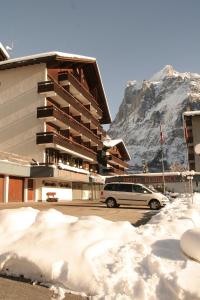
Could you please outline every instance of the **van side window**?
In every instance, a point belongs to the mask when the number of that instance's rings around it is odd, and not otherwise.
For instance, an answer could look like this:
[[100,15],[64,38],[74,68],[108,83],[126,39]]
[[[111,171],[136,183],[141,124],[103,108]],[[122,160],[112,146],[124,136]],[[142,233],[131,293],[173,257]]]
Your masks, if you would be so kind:
[[139,185],[133,185],[133,192],[138,193],[148,193],[149,195],[149,191],[147,190],[143,187]]
[[104,190],[112,191],[113,189],[113,185],[111,184],[107,185],[104,187]]
[[105,186],[104,189],[104,190],[111,191],[117,191],[118,190],[118,186],[120,185],[117,184],[109,184]]
[[128,192],[132,192],[132,185],[130,184],[119,184],[119,191]]

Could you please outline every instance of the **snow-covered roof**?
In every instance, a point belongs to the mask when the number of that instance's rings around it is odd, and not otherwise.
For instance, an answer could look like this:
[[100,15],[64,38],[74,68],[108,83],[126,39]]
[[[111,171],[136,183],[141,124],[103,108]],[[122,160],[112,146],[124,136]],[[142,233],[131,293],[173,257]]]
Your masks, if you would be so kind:
[[122,144],[125,152],[126,152],[127,158],[129,160],[131,160],[131,158],[126,146],[123,140],[121,139],[107,139],[103,141],[103,145],[108,148],[111,148],[120,144]]
[[[163,176],[163,173],[161,172],[149,173],[149,172],[147,173],[132,173],[120,175],[116,176],[119,177],[131,177],[135,176],[140,177],[148,177]],[[186,172],[190,172],[191,171],[177,172],[171,172],[165,171],[164,174],[164,176],[179,176],[184,174],[184,176]],[[200,172],[196,172],[194,171],[193,175],[200,175]],[[112,177],[114,176],[109,176]]]
[[7,51],[1,42],[0,43],[0,52],[2,53],[6,60],[10,58],[10,57]]
[[64,58],[79,59],[87,60],[92,62],[96,62],[96,59],[91,57],[84,56],[73,54],[66,53],[55,51],[50,51],[52,52],[48,52],[36,54],[10,59],[6,61],[0,62],[0,65],[5,65],[17,62],[25,61],[29,61],[30,60],[48,57],[57,56]]
[[191,116],[200,115],[200,111],[198,110],[194,111],[187,111],[182,114],[185,116]]
[[124,142],[122,141],[124,140],[120,139],[111,140],[113,139],[108,139],[103,141],[104,146],[110,148],[110,147],[114,147],[115,146],[121,142]]
[[[126,176],[139,176],[152,177],[159,176],[163,176],[163,173],[162,172],[159,172],[155,173],[132,173]],[[181,175],[181,172],[166,172],[168,171],[164,172],[164,176],[177,176]]]

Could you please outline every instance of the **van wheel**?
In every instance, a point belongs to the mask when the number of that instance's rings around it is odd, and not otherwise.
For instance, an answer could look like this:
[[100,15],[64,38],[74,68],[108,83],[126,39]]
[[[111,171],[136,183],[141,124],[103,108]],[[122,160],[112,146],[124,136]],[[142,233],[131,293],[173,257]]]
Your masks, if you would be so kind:
[[108,198],[106,201],[106,204],[108,208],[112,208],[117,207],[117,205],[116,200],[112,198]]
[[152,199],[154,200],[151,200],[149,204],[150,208],[150,209],[155,210],[162,208],[161,207],[160,202],[158,200]]

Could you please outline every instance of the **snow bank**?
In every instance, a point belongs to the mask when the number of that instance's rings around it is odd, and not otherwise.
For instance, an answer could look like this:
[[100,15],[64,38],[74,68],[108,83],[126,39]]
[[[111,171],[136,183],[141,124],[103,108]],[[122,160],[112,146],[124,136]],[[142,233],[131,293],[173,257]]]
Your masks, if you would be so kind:
[[[64,291],[70,291],[84,295],[91,296],[91,299],[122,299],[147,300],[162,299],[166,300],[181,299],[200,299],[200,288],[199,284],[200,264],[189,259],[182,252],[180,246],[180,238],[185,231],[193,228],[200,227],[200,196],[196,194],[193,206],[187,198],[178,199],[163,209],[147,224],[136,229],[128,222],[112,222],[96,216],[81,217],[79,218],[63,214],[53,209],[41,212],[31,208],[24,208],[0,211],[0,269],[3,274],[18,276],[22,275],[35,281],[42,282],[63,294]],[[200,235],[199,230],[196,236]]]

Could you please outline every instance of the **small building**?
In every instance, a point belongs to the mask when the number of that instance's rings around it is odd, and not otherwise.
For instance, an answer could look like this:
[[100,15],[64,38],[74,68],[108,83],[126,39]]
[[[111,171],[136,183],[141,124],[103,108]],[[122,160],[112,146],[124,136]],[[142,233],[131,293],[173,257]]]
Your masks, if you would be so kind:
[[103,142],[103,149],[101,153],[100,152],[101,156],[99,160],[101,164],[101,174],[104,175],[116,175],[125,174],[129,166],[127,162],[131,159],[127,149],[122,139],[111,139],[107,137]]
[[187,145],[188,157],[188,163],[189,169],[198,172],[200,171],[200,156],[195,153],[195,146],[200,143],[200,133],[199,135],[200,129],[200,111],[187,111],[183,113],[183,114],[185,134],[185,140]]
[[[139,174],[130,174],[118,176],[114,176],[108,177],[106,179],[106,183],[111,182],[127,182],[140,183],[148,186],[152,186],[161,191],[163,191],[163,173],[141,173]],[[164,176],[166,191],[184,193],[189,191],[189,182],[187,178],[188,177],[182,176],[182,172],[166,172],[165,171]],[[195,173],[193,180],[193,190],[195,191],[199,191],[200,189],[200,173]]]

